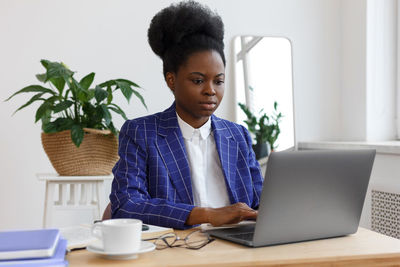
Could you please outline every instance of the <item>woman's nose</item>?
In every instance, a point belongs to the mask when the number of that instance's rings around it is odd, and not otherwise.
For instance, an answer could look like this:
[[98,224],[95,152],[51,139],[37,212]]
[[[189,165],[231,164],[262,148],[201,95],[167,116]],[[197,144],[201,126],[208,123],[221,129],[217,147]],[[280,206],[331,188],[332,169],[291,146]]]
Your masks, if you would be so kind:
[[206,85],[204,89],[204,93],[207,95],[208,95],[212,96],[216,94],[214,87],[214,84],[212,83],[206,83]]

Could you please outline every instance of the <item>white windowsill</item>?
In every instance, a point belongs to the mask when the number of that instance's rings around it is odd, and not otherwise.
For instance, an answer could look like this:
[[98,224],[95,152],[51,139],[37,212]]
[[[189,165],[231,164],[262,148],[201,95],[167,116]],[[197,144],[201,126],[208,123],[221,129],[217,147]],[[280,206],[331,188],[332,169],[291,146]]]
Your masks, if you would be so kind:
[[324,141],[302,142],[298,142],[298,150],[317,149],[358,149],[367,148],[376,149],[377,154],[389,154],[400,155],[400,141],[395,140],[393,141],[379,141],[375,142],[367,141]]

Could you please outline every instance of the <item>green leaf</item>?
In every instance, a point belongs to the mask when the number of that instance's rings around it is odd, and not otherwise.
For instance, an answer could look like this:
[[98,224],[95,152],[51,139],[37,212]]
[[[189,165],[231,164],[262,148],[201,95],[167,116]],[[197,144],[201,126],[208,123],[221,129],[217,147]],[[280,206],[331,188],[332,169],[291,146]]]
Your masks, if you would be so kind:
[[128,83],[121,81],[115,81],[118,88],[120,89],[127,100],[129,102],[130,99],[133,92],[133,91]]
[[79,91],[78,94],[78,96],[77,96],[80,102],[83,103],[88,102],[88,96],[85,92],[81,91]]
[[85,89],[81,86],[79,82],[78,82],[73,78],[71,78],[71,83],[70,85],[72,94],[73,94],[74,101],[76,96],[78,98],[80,102],[87,102],[88,100],[89,91]]
[[84,93],[88,94],[88,90],[81,86],[82,85],[73,78],[72,79],[72,86],[75,90],[75,91],[79,93],[81,91],[86,92]]
[[55,92],[52,90],[44,87],[40,85],[32,85],[25,87],[18,91],[5,100],[6,101],[10,100],[10,99],[16,95],[21,93],[36,92],[49,93],[53,95],[55,95]]
[[34,95],[28,102],[18,108],[13,114],[14,114],[20,110],[26,107],[36,101],[41,100],[45,100],[40,97],[44,94],[43,93],[39,93],[39,94]]
[[84,133],[83,129],[80,125],[74,124],[71,129],[71,138],[73,142],[76,146],[77,147],[79,147],[82,142],[84,137]]
[[133,93],[138,97],[146,109],[147,110],[148,110],[147,105],[145,103],[144,99],[140,93],[135,90],[132,89]]
[[110,87],[116,85],[116,81],[114,80],[111,80],[104,82],[98,85],[98,86],[102,88],[105,87]]
[[47,70],[49,63],[50,65],[50,61],[42,59],[41,61],[40,61],[44,68],[45,67]]
[[[147,110],[147,106],[145,103],[144,99],[141,94],[137,91],[132,89],[131,86],[135,87],[140,88],[140,86],[133,82],[129,80],[123,79],[118,79],[114,80],[110,80],[102,83],[97,86],[102,87],[100,88],[106,87],[110,97],[111,86],[116,86],[116,89],[121,89],[122,93],[129,103],[132,93],[136,95],[145,107]],[[108,104],[110,104],[112,100],[108,99]]]
[[89,103],[86,103],[84,107],[83,105],[83,111],[88,115],[86,116],[85,117],[85,122],[87,126],[87,127],[99,129],[103,129],[101,127],[104,116],[104,112],[102,107],[100,106],[102,105],[97,105],[96,107]]
[[135,87],[140,88],[141,88],[140,86],[133,82],[129,80],[123,79],[116,79],[115,81],[119,82],[123,82]]
[[124,112],[118,105],[114,104],[110,104],[110,106],[108,108],[113,111],[117,113],[118,114],[119,114],[126,120],[128,120],[128,118],[127,118],[125,113]]
[[62,78],[54,78],[56,77],[52,78],[51,77],[50,81],[57,89],[58,90],[60,95],[62,94],[65,84],[66,83],[64,79]]
[[100,87],[98,86],[96,86],[95,91],[95,96],[97,103],[101,103],[102,101],[108,97],[108,92]]
[[89,89],[88,92],[89,92],[88,96],[88,100],[90,100],[94,98],[95,94],[95,90],[93,89]]
[[79,82],[83,89],[88,90],[94,79],[95,73],[93,72],[87,75],[83,78],[82,78],[80,82]]
[[110,124],[111,120],[112,117],[110,112],[109,111],[107,106],[103,104],[99,106],[102,108],[103,113],[103,117],[105,121],[107,126]]
[[43,131],[46,133],[51,133],[58,132],[71,129],[74,123],[74,121],[70,118],[58,118],[53,122],[48,122],[43,124],[42,127]]
[[255,117],[250,111],[246,105],[241,103],[238,103],[238,104],[242,110],[246,115],[249,121],[254,119],[252,118]]
[[64,97],[65,100],[69,99],[68,98],[68,96],[71,91],[71,89],[68,89],[65,94]]
[[66,101],[61,102],[56,105],[55,106],[53,110],[55,114],[56,113],[57,113],[65,110],[72,106],[75,103],[69,100],[68,100]]
[[59,100],[59,96],[51,96],[51,97],[46,99],[45,102],[48,102],[54,104],[55,101]]
[[54,78],[62,78],[66,81],[67,81],[73,76],[74,72],[73,72],[67,68],[64,64],[56,62],[52,62],[48,61],[45,63],[47,64],[46,81],[51,79]]
[[49,109],[47,109],[45,113],[41,116],[42,128],[43,132],[44,130],[44,128],[46,124],[50,122],[51,118],[51,113],[53,112]]
[[49,102],[44,102],[38,109],[35,115],[35,123],[41,119],[46,115],[47,111],[51,110],[52,104]]
[[43,123],[42,125],[42,129],[44,132],[45,133],[53,133],[57,132],[57,127],[56,123],[52,122],[46,122],[48,123]]
[[55,122],[57,126],[57,130],[58,132],[71,129],[74,123],[73,119],[69,118],[57,118]]
[[90,113],[95,112],[96,107],[92,104],[89,101],[87,104],[86,102],[83,106],[83,110],[84,108],[85,113]]
[[112,90],[110,86],[108,86],[107,89],[108,96],[107,97],[107,103],[108,105],[111,104],[113,99]]
[[36,74],[36,77],[39,81],[44,83],[46,79],[46,73],[42,73],[44,74]]
[[114,135],[117,135],[118,134],[117,131],[112,122],[111,122],[109,126],[108,126],[111,131]]

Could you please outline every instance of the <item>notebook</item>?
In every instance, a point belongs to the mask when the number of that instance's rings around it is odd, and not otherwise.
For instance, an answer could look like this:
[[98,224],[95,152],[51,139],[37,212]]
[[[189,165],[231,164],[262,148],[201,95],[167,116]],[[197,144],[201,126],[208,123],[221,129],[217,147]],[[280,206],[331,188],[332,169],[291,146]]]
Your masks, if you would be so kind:
[[274,152],[269,157],[258,213],[258,217],[255,224],[228,229],[219,229],[206,231],[213,236],[253,247],[281,244],[349,235],[357,231],[375,156],[375,150],[366,149],[364,150],[349,150]]
[[12,267],[20,266],[24,266],[28,267],[33,266],[52,266],[56,267],[60,266],[68,266],[68,262],[65,259],[66,250],[67,244],[67,240],[63,239],[59,239],[54,255],[52,257],[34,258],[25,259],[11,260],[0,260],[0,266],[14,266]]
[[77,249],[86,248],[88,245],[97,240],[97,238],[92,235],[91,232],[91,225],[89,224],[83,224],[79,225],[60,228],[61,236],[67,240],[67,249],[69,250],[73,250]]
[[60,236],[60,233],[58,229],[40,229],[36,230],[28,230],[8,231],[4,231],[0,232],[0,260],[20,259],[25,258],[31,258],[50,257],[53,255]]

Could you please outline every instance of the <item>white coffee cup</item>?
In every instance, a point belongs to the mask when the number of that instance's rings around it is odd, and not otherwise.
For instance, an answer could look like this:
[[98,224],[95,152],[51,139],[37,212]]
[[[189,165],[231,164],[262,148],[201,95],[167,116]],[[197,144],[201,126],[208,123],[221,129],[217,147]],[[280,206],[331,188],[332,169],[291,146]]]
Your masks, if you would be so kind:
[[95,223],[92,227],[92,235],[102,240],[103,245],[103,249],[105,252],[116,253],[130,253],[134,252],[139,251],[141,243],[142,221],[137,219],[111,219],[109,220],[105,220],[101,222]]

